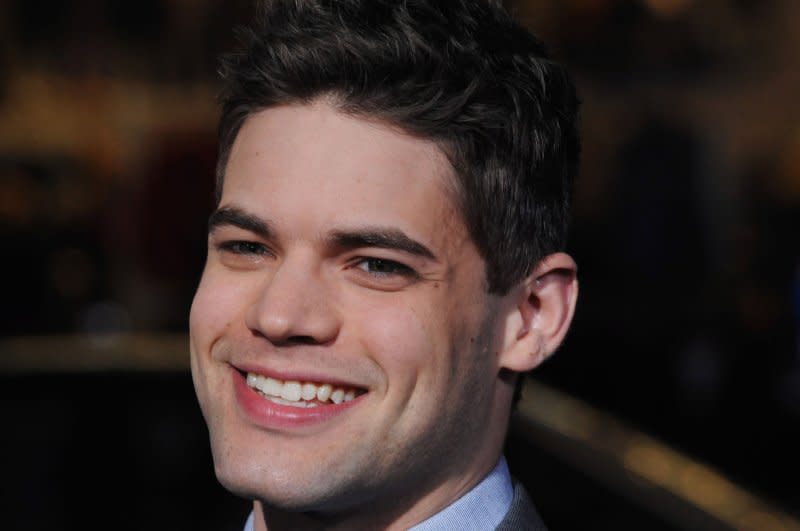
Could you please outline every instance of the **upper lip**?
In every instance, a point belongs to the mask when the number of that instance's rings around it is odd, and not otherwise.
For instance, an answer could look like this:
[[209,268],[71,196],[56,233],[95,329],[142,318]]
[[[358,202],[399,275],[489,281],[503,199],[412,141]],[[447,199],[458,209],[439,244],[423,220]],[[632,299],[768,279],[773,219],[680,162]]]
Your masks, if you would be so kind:
[[232,368],[243,373],[251,373],[286,381],[310,382],[324,384],[329,384],[335,387],[344,387],[360,389],[367,389],[363,384],[356,383],[349,379],[337,376],[332,376],[318,371],[310,370],[280,370],[252,363],[244,362],[229,362]]

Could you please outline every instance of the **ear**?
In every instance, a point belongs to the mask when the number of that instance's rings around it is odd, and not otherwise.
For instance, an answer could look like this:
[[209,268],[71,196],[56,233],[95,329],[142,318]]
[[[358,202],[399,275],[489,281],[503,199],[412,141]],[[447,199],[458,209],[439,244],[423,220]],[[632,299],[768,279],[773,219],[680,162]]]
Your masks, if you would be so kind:
[[544,258],[528,277],[510,291],[507,297],[511,297],[509,311],[506,316],[503,344],[500,354],[500,366],[515,372],[526,372],[536,367],[558,348],[565,336],[573,318],[578,292],[577,267],[573,259],[565,253],[555,253]]

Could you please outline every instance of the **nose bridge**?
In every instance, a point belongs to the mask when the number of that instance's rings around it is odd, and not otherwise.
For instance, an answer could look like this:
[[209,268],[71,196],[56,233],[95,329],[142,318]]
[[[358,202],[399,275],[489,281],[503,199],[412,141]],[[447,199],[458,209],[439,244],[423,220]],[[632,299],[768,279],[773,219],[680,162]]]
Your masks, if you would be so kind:
[[285,255],[259,289],[258,294],[248,313],[248,326],[274,343],[299,342],[325,343],[333,339],[338,331],[338,321],[329,297],[329,290],[320,265],[311,252],[303,249]]

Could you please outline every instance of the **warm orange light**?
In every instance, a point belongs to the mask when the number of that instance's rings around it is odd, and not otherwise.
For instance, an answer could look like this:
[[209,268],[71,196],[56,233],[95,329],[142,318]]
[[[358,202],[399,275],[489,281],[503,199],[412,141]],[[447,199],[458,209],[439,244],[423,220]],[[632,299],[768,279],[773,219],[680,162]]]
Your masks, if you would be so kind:
[[666,17],[673,17],[680,14],[690,7],[692,0],[643,0],[647,7],[659,16]]

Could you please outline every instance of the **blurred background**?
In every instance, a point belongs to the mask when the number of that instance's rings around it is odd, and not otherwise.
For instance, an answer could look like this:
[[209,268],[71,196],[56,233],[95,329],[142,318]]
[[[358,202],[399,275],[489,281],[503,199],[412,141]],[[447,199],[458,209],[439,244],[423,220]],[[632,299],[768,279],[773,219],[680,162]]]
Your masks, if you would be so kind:
[[[793,0],[518,0],[505,2],[574,72],[582,96],[584,149],[570,250],[579,263],[582,292],[573,330],[562,350],[535,373],[525,400],[562,415],[548,423],[531,412],[511,435],[509,454],[551,528],[715,528],[794,529],[800,509],[798,452],[800,432],[800,3]],[[206,219],[211,210],[216,141],[216,57],[233,45],[232,27],[250,17],[251,1],[173,0],[4,0],[0,5],[0,224],[6,294],[0,321],[0,409],[5,420],[0,459],[4,476],[0,506],[3,529],[86,529],[112,525],[118,529],[240,529],[248,507],[215,484],[205,429],[188,376],[187,316],[205,256]],[[698,466],[762,501],[757,517],[737,523],[707,512],[709,506],[663,487],[643,497],[649,483],[634,466],[621,474],[601,464],[625,458],[609,436],[616,430],[665,445],[671,456],[643,461],[674,476],[681,466]],[[720,493],[690,474],[684,485],[706,499]]]

